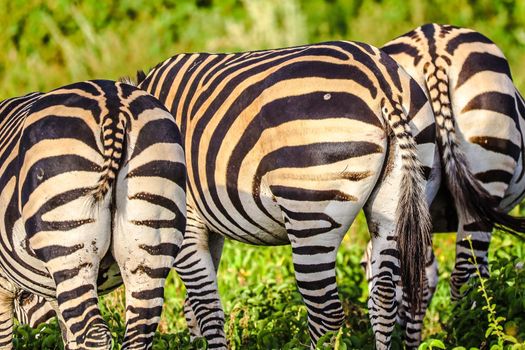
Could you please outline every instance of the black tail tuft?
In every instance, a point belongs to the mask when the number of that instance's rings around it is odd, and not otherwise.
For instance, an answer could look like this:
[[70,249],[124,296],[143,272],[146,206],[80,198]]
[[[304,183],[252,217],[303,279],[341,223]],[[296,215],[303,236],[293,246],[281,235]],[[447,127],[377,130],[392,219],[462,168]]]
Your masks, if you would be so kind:
[[444,160],[448,187],[454,197],[456,209],[463,211],[464,215],[472,221],[475,221],[483,227],[494,227],[510,234],[522,240],[525,240],[525,219],[511,216],[498,210],[498,201],[485,190],[469,170],[467,163],[462,152],[455,145],[451,147],[450,157]]
[[[408,176],[404,176],[402,186],[402,196],[398,208],[398,222],[396,227],[398,243],[398,247],[400,255],[401,279],[410,309],[412,316],[421,309],[425,282],[426,252],[427,247],[431,245],[431,222],[424,196],[424,190],[421,186],[421,182],[416,177]],[[412,170],[417,172],[417,168]]]
[[399,103],[383,100],[383,106],[384,114],[396,138],[396,142],[401,158],[402,177],[400,187],[400,196],[396,211],[396,237],[399,254],[401,279],[412,315],[421,310],[425,285],[426,249],[431,243],[431,221],[429,209],[425,197],[425,183],[421,163],[418,157],[416,145],[408,120],[407,116]]

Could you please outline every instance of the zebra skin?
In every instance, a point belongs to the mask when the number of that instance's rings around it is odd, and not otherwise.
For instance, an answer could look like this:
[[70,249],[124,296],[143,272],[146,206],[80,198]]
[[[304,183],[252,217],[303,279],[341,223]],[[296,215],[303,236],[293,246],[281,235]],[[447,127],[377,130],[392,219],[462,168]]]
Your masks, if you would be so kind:
[[[149,349],[162,311],[164,282],[182,242],[185,227],[186,199],[185,193],[186,171],[180,134],[172,116],[159,101],[140,89],[126,84],[101,80],[75,83],[44,94],[34,93],[0,102],[0,240],[0,265],[2,272],[0,290],[0,349],[11,349],[13,309],[20,310],[13,298],[24,300],[23,291],[34,293],[49,301],[58,314],[66,349],[112,349],[111,335],[101,316],[98,306],[98,293],[105,293],[124,283],[126,287],[126,329],[122,349]],[[32,311],[26,322],[42,322],[45,317],[34,318]]]
[[224,237],[256,245],[291,245],[297,285],[307,308],[309,331],[313,345],[324,333],[340,329],[344,316],[337,290],[335,275],[335,256],[341,241],[359,210],[364,208],[374,244],[370,287],[369,309],[378,349],[389,348],[395,315],[395,287],[398,280],[404,281],[411,312],[419,308],[424,282],[424,250],[430,241],[430,219],[426,202],[435,194],[426,191],[422,168],[429,181],[428,189],[439,187],[440,175],[435,164],[435,129],[430,105],[418,85],[386,55],[366,44],[340,41],[281,49],[231,54],[179,54],[161,63],[145,75],[139,74],[139,86],[160,99],[174,115],[183,137],[188,168],[188,221],[185,239],[175,264],[176,269],[187,288],[186,315],[192,334],[206,337],[210,348],[226,348],[223,313],[217,289],[216,270],[219,262]]
[[[508,63],[500,49],[488,38],[473,30],[449,25],[425,24],[387,43],[382,49],[401,65],[422,87],[431,101],[435,117],[444,174],[444,180],[431,209],[434,232],[448,232],[457,230],[456,245],[456,259],[450,282],[452,300],[458,300],[462,295],[461,288],[476,272],[469,243],[466,238],[471,236],[476,261],[483,277],[488,277],[488,251],[492,229],[496,227],[524,239],[525,221],[503,214],[508,212],[522,200],[525,194],[524,140],[522,131],[525,125],[525,102],[513,83]],[[438,281],[437,264],[432,253],[428,251],[427,272],[430,290],[425,292],[425,299],[430,300]],[[409,323],[406,336],[411,344],[416,345],[420,340],[421,323],[411,319],[409,315],[403,313],[399,318],[402,324]],[[368,270],[367,261],[369,257],[366,252],[362,264]]]

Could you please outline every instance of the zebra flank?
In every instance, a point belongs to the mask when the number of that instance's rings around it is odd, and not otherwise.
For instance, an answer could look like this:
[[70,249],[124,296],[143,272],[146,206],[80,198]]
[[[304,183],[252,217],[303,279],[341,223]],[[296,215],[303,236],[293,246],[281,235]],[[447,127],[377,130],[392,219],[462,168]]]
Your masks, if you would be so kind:
[[359,210],[364,209],[375,244],[372,253],[369,310],[378,350],[389,347],[396,309],[395,293],[396,281],[401,279],[407,287],[408,308],[414,312],[420,308],[424,283],[425,250],[430,241],[430,222],[427,203],[427,180],[436,181],[434,158],[435,134],[431,108],[419,86],[390,58],[376,48],[362,43],[337,41],[280,49],[228,54],[180,54],[161,62],[146,74],[138,72],[138,86],[158,98],[174,116],[181,131],[188,168],[188,222],[185,240],[174,266],[188,289],[185,313],[192,336],[205,336],[210,348],[225,348],[224,315],[218,294],[216,272],[219,263],[224,237],[258,245],[291,244],[297,285],[308,311],[309,330],[313,346],[326,332],[338,330],[344,318],[335,278],[335,256],[341,241]]
[[112,338],[98,307],[98,295],[106,293],[124,283],[126,288],[126,331],[121,349],[150,349],[162,308],[164,284],[182,242],[186,221],[186,171],[180,134],[173,117],[157,99],[138,88],[118,82],[97,80],[76,83],[45,93],[34,93],[0,102],[0,216],[4,224],[0,229],[0,348],[11,348],[13,315],[21,322],[34,326],[47,321],[56,314],[59,318],[65,349],[112,349]]

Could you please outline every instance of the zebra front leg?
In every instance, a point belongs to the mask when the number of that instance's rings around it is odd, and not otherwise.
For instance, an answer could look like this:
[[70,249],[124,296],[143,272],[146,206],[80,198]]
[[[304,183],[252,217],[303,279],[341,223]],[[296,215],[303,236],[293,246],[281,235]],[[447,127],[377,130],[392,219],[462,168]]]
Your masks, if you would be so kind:
[[451,290],[451,296],[452,300],[457,300],[463,296],[461,288],[472,277],[476,275],[476,266],[474,262],[470,245],[468,238],[469,236],[473,246],[476,263],[480,270],[481,276],[485,278],[489,277],[488,258],[488,250],[491,238],[492,226],[490,227],[475,222],[467,224],[465,219],[462,214],[459,214],[459,229],[456,238],[456,256],[455,265],[451,274],[450,284]]
[[[227,349],[227,344],[224,329],[224,314],[218,292],[217,278],[215,265],[218,265],[222,248],[223,239],[219,239],[216,234],[211,234],[194,209],[188,206],[187,215],[187,226],[184,241],[175,263],[176,270],[185,285],[187,292],[187,297],[185,307],[185,313],[192,338],[198,336],[205,336],[209,348],[218,349]],[[216,242],[221,247],[210,246],[211,242]],[[216,251],[215,260],[209,250]]]

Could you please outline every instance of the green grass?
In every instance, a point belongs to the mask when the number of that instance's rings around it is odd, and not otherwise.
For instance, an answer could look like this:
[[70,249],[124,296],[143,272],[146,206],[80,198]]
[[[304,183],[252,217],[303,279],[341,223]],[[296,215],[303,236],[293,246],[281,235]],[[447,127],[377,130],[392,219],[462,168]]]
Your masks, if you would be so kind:
[[133,75],[137,69],[147,69],[177,53],[202,51],[217,52],[264,49],[338,39],[362,41],[378,46],[424,23],[430,22],[447,23],[473,28],[485,34],[497,43],[508,57],[517,86],[525,91],[525,10],[525,2],[520,0],[425,0],[264,0],[139,0],[119,1],[18,0],[0,2],[0,21],[2,25],[0,65],[0,99],[20,95],[37,90],[44,91],[79,80],[98,78],[115,79],[123,75]]
[[[232,349],[308,349],[309,343],[307,328],[306,311],[295,285],[290,247],[257,247],[226,240],[219,272],[219,285],[221,297],[226,314],[226,333]],[[455,238],[454,234],[440,234],[434,236],[434,245],[440,268],[440,281],[435,295],[427,313],[423,335],[426,340],[423,347],[444,345],[447,349],[462,346],[468,349],[485,348],[498,340],[491,336],[485,337],[488,323],[481,292],[472,283],[470,295],[463,302],[456,304],[450,303],[448,282],[453,265]],[[337,257],[337,280],[346,315],[344,326],[338,335],[330,335],[328,342],[340,349],[373,349],[373,336],[366,309],[367,287],[359,264],[368,236],[363,216],[359,216],[344,240]],[[488,293],[492,298],[497,316],[505,317],[503,324],[503,333],[515,337],[518,342],[525,342],[525,268],[519,268],[519,264],[525,262],[525,243],[496,231],[491,245],[490,256],[492,276],[486,283]],[[184,286],[173,272],[168,279],[165,294],[166,302],[153,349],[205,349],[205,342],[201,339],[191,344],[183,315]],[[44,327],[43,334],[37,337],[38,332],[24,327],[17,327],[14,349],[40,348],[45,349],[59,349],[60,334],[56,322]],[[117,343],[122,340],[124,329],[124,296],[122,287],[102,298],[101,308]],[[393,349],[402,349],[401,333],[396,330],[393,340]],[[471,307],[474,300],[476,308]]]

